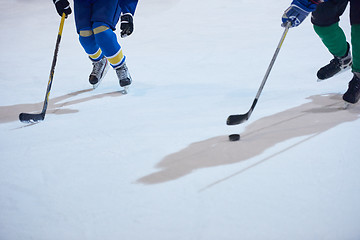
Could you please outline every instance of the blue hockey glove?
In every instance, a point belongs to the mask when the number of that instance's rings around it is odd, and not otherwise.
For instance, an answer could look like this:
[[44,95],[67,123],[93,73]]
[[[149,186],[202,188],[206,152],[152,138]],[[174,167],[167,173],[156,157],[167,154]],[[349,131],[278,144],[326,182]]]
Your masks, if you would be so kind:
[[54,3],[57,11],[60,16],[62,16],[63,13],[65,13],[66,17],[72,13],[72,10],[71,10],[69,2],[66,0],[53,0]]
[[301,24],[308,15],[309,13],[314,11],[316,8],[317,4],[327,1],[328,0],[293,0],[289,8],[285,10],[285,11],[282,17],[283,27],[286,26],[287,22],[291,22],[291,27],[295,27]]
[[287,9],[286,9],[282,17],[282,22],[283,22],[282,26],[284,27],[285,26],[287,22],[291,22],[291,27],[296,27],[302,23],[307,16],[308,16],[309,12],[294,4],[293,4]]
[[122,38],[126,37],[132,34],[132,33],[134,29],[133,18],[131,13],[127,13],[121,16],[121,20],[120,29],[122,30],[120,34]]

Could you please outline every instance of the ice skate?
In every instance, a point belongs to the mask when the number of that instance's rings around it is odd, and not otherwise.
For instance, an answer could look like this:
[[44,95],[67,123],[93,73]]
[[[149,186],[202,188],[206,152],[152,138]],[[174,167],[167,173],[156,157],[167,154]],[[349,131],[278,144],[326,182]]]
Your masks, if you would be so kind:
[[130,75],[127,67],[125,61],[121,66],[116,69],[116,73],[118,77],[120,86],[123,87],[122,93],[125,94],[127,94],[129,89],[130,84],[132,83],[132,79]]
[[330,62],[330,63],[321,68],[317,73],[318,81],[321,81],[330,78],[339,73],[346,70],[350,69],[350,68],[352,64],[352,59],[350,51],[350,47],[348,43],[348,48],[347,52],[345,56],[341,57],[334,56],[334,57]]
[[360,73],[354,73],[354,77],[352,79],[349,83],[347,91],[345,92],[343,96],[343,100],[347,103],[349,103],[354,104],[358,102],[360,98]]
[[109,67],[108,61],[104,56],[101,60],[92,63],[93,65],[93,69],[89,77],[89,81],[92,85],[94,89],[97,88],[101,81],[103,79],[107,72]]

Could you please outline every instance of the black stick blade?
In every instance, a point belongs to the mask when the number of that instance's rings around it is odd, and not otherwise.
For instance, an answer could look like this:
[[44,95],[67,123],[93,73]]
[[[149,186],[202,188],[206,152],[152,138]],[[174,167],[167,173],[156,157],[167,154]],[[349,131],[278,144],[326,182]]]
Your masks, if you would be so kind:
[[21,122],[28,123],[43,121],[45,116],[46,115],[41,113],[37,114],[23,113],[22,113],[20,114],[19,115],[19,119]]
[[253,102],[251,107],[248,112],[244,114],[234,115],[230,115],[227,119],[227,125],[237,125],[242,123],[248,120],[250,117],[257,103],[258,99],[257,97],[256,97]]
[[249,117],[249,113],[245,113],[247,114],[235,115],[230,115],[227,119],[227,125],[237,125],[242,123],[248,120]]

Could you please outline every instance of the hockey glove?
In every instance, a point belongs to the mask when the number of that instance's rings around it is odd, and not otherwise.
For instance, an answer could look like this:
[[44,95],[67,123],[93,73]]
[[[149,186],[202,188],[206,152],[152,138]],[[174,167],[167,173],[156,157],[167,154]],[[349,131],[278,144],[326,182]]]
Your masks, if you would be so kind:
[[54,3],[57,11],[60,16],[62,16],[63,13],[65,13],[66,17],[72,13],[72,10],[71,10],[69,2],[66,0],[53,0]]
[[291,27],[296,27],[302,23],[307,16],[308,16],[309,12],[308,12],[296,5],[292,5],[287,9],[286,9],[282,17],[282,22],[283,22],[282,26],[285,26],[287,22],[291,22]]
[[126,37],[132,34],[132,33],[134,29],[133,18],[131,14],[132,13],[127,13],[121,16],[121,22],[120,29],[122,30],[120,34],[122,38]]
[[291,22],[291,27],[295,27],[301,24],[308,15],[309,13],[314,11],[316,8],[317,4],[328,0],[293,0],[289,8],[285,10],[285,11],[282,17],[282,22],[283,22],[282,26],[285,27],[287,23],[287,22]]

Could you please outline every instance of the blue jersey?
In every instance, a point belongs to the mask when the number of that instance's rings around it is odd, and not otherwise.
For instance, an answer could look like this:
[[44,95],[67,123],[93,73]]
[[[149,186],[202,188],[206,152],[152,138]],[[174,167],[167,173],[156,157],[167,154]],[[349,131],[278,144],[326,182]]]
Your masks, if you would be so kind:
[[[135,11],[138,1],[139,0],[117,0],[122,13],[131,13],[133,16],[135,12]],[[99,0],[74,0],[74,2],[78,2],[88,4],[86,5],[91,5],[98,1]]]
[[130,13],[134,15],[138,0],[74,0],[74,7],[75,23],[77,28],[77,32],[83,29],[91,29],[94,22],[102,22],[107,24],[111,29],[115,30],[115,27],[119,19],[121,13]]

